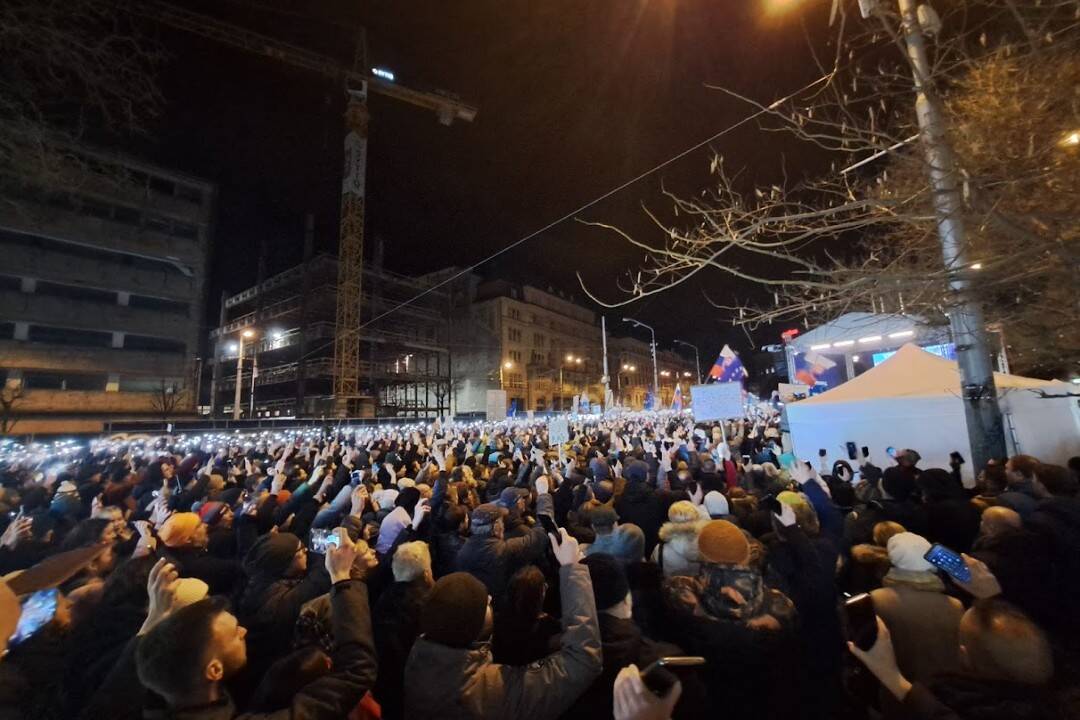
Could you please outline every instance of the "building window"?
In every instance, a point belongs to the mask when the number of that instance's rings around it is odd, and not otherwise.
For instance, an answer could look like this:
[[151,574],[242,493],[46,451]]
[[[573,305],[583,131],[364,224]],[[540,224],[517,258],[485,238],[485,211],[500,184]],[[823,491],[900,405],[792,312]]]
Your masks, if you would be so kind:
[[546,358],[545,354],[541,352],[533,351],[531,355],[531,362],[535,364],[543,364],[546,362]]
[[520,329],[512,328],[508,328],[508,340],[515,342],[520,342],[522,335]]
[[544,347],[546,340],[545,336],[541,333],[533,333],[533,345],[540,348]]
[[520,311],[516,308],[510,308],[508,312],[508,316],[512,319],[517,320],[521,320]]
[[515,350],[511,350],[508,354],[511,360],[520,363],[522,360],[522,356],[520,351]]

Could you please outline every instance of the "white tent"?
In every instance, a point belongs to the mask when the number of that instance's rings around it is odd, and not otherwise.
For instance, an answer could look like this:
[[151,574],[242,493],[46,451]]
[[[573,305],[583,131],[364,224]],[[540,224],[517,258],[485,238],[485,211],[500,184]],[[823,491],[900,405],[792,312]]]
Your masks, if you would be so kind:
[[[796,457],[813,461],[824,448],[831,459],[847,457],[846,443],[870,447],[872,461],[879,465],[889,462],[884,450],[888,447],[916,449],[922,457],[921,467],[948,467],[950,452],[959,451],[968,462],[963,468],[965,485],[974,482],[957,364],[907,343],[892,357],[861,375],[822,394],[787,405],[786,415]],[[995,373],[1010,454],[1028,453],[1048,462],[1064,464],[1071,455],[1080,454],[1080,410],[1076,397],[1068,397],[1069,384]],[[1059,397],[1044,398],[1040,391]]]

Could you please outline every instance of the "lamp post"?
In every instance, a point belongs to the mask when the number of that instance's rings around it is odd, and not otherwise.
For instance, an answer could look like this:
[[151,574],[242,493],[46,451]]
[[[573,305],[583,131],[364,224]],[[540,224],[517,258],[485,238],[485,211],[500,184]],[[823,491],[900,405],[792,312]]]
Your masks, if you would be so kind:
[[701,385],[700,359],[699,354],[699,350],[697,346],[688,342],[676,339],[674,343],[686,346],[692,348],[695,354],[695,359],[697,380],[697,384]]
[[251,339],[255,334],[251,328],[243,330],[240,334],[238,345],[237,366],[235,385],[233,420],[239,420],[241,416],[242,376],[245,339]]
[[622,321],[630,323],[636,327],[641,327],[650,331],[652,340],[651,345],[651,352],[653,371],[653,387],[656,401],[658,402],[659,388],[659,377],[657,363],[657,349],[654,329],[650,326],[634,319],[624,317]]

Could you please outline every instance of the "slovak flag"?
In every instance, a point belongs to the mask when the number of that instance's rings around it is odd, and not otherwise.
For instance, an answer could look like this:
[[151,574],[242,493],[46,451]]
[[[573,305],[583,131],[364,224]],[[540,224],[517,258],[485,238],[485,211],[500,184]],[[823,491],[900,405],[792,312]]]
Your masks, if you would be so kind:
[[747,374],[741,361],[737,355],[729,346],[725,344],[719,356],[709,372],[709,377],[717,382],[722,383],[740,381],[746,378]]
[[681,412],[683,409],[683,395],[681,389],[681,384],[676,383],[671,409],[677,412]]

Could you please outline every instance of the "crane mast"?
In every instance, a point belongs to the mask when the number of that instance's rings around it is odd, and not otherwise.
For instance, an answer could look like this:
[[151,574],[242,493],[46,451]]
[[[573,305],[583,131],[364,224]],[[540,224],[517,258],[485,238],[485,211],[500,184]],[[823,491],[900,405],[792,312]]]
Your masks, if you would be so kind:
[[145,0],[128,5],[132,13],[227,45],[321,74],[342,83],[347,97],[341,205],[333,370],[334,413],[340,418],[358,414],[362,394],[360,390],[360,343],[365,205],[365,183],[369,118],[367,99],[369,91],[436,112],[439,123],[449,126],[456,118],[471,123],[478,109],[451,96],[411,89],[370,73],[366,63],[365,44],[362,33],[353,67],[349,69],[333,59],[236,25],[155,0]]

